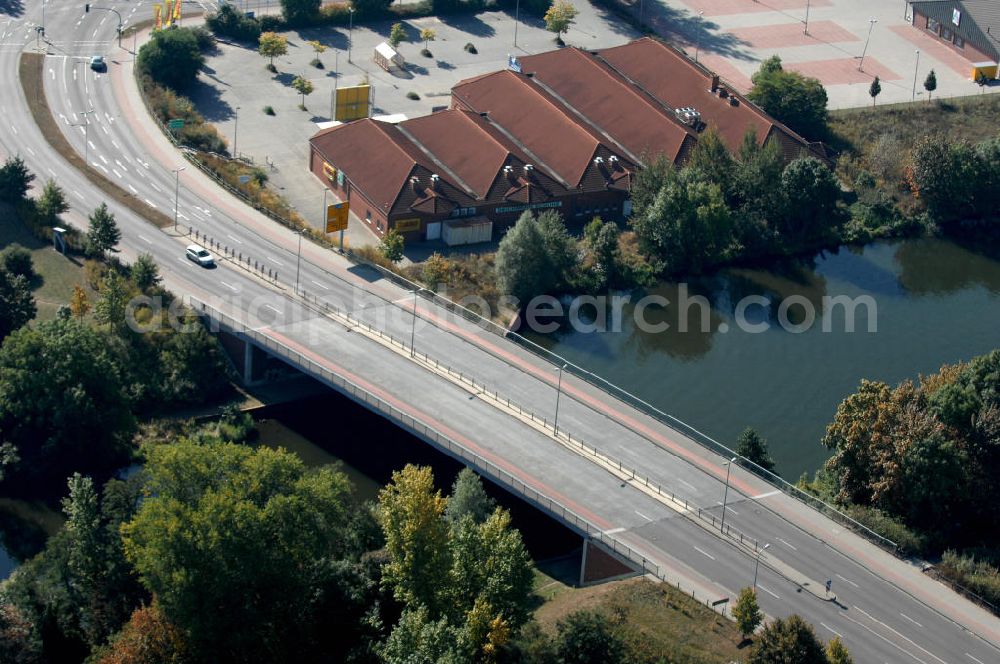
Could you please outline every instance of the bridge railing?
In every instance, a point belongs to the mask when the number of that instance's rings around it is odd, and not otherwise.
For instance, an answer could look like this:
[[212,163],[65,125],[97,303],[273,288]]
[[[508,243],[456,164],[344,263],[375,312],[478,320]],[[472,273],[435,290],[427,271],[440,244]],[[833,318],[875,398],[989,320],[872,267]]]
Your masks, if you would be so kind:
[[685,582],[679,577],[674,577],[642,553],[603,531],[600,527],[563,504],[531,486],[498,465],[354,382],[340,375],[292,348],[195,298],[189,298],[189,302],[196,311],[269,352],[319,379],[359,403],[388,417],[450,456],[473,468],[481,474],[561,521],[585,537],[598,542],[617,555],[633,564],[641,571],[690,594],[692,598],[717,611],[712,597],[700,597],[694,589],[688,591]]
[[[385,278],[408,290],[416,292],[426,299],[487,331],[509,339],[551,365],[554,372],[560,367],[594,387],[629,405],[701,446],[727,459],[736,458],[739,464],[779,490],[843,525],[850,528],[870,541],[894,553],[900,549],[897,543],[873,530],[836,507],[747,458],[705,433],[660,409],[621,387],[525,337],[504,327],[474,311],[377,264],[366,261],[348,253],[351,259],[372,268]],[[394,306],[402,308],[401,304],[393,302]]]

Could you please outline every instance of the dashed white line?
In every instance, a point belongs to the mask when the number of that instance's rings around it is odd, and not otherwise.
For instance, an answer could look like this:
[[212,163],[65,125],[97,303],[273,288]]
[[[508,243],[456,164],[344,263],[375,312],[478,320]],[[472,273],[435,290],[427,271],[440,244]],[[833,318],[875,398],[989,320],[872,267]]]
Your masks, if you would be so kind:
[[311,282],[312,283],[318,287],[323,289],[324,290],[329,290],[329,287],[319,282],[314,280],[310,280]]
[[19,133],[16,128],[13,124],[10,125],[12,132],[13,130],[14,134],[18,134]]
[[120,179],[122,178],[122,175],[116,170],[118,169],[111,168],[112,172]]
[[107,159],[102,155],[99,154],[98,156],[102,162],[106,165],[109,163]]
[[648,521],[652,522],[654,520],[649,517],[637,511],[635,511],[636,514],[642,518]]
[[266,308],[270,309],[276,313],[280,314],[281,313],[278,309],[273,306],[269,304],[264,304],[263,303],[262,308]]
[[627,529],[621,527],[617,527],[619,528],[616,528],[604,531],[602,532],[606,535],[611,535],[616,534],[622,532],[623,532]]
[[141,234],[139,234],[138,237],[144,241],[149,244],[152,244],[151,240],[145,236]]
[[230,234],[227,234],[227,237],[232,240],[238,244],[243,244],[243,241],[238,238],[235,237]]
[[758,584],[757,587],[758,588],[763,591],[767,593],[776,599],[780,599],[780,598],[777,594],[763,586],[763,585]]
[[820,625],[837,636],[843,639],[843,635],[839,632],[833,629],[824,623],[820,622]]
[[836,577],[845,582],[849,584],[855,588],[859,588],[858,584],[846,578],[839,574],[835,574]]
[[144,199],[146,204],[155,209],[158,207],[149,199],[147,198],[145,199]]
[[265,258],[269,261],[279,266],[283,266],[282,262],[268,255],[265,255]]
[[138,194],[138,190],[130,183],[128,183],[128,187],[133,194]]
[[[856,605],[853,607],[874,622],[878,624],[892,632],[900,638],[906,641],[932,657],[942,664],[947,664],[946,662],[926,649],[917,644],[912,640],[890,626],[883,622],[878,620]],[[916,658],[911,653],[910,656]]]
[[151,185],[157,192],[162,193],[163,191],[160,187],[155,184],[155,182],[150,182]]
[[76,195],[80,200],[84,200],[84,196],[77,190],[73,190],[74,195]]
[[50,174],[52,177],[56,177],[56,173],[54,171],[51,167],[47,167],[47,169],[46,169]]
[[703,555],[714,561],[716,560],[716,558],[707,552],[703,550],[696,546],[693,546],[694,549]]
[[906,620],[912,623],[918,627],[921,628],[923,627],[920,623],[911,618],[905,614],[901,612],[900,611],[900,616],[904,618]]
[[979,663],[980,664],[986,664],[979,659],[968,653],[965,653],[967,657],[968,657],[975,662]]
[[797,548],[791,544],[781,538],[776,537],[775,539],[780,542],[784,544],[793,550],[797,550]]
[[[220,283],[235,292],[239,291],[238,290],[237,288],[230,284],[224,281],[220,281]],[[268,307],[270,305],[265,304],[264,307]]]
[[922,664],[928,664],[926,661],[921,659],[915,655],[904,649],[899,645],[873,630],[869,627],[845,614],[844,618],[854,623],[903,653]]
[[693,491],[697,491],[696,487],[682,479],[678,478],[677,477],[678,482],[684,485]]
[[31,148],[32,147],[26,146],[26,148],[28,151],[33,157],[36,156],[36,155],[35,151]]

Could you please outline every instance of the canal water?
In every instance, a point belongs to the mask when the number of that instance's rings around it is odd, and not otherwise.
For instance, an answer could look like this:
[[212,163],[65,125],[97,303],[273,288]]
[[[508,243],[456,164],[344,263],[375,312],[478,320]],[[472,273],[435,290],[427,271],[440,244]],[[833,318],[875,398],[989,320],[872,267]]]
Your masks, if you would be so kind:
[[[669,299],[672,304],[645,320],[672,324],[667,331],[644,331],[637,326],[631,304],[623,309],[621,332],[583,333],[565,328],[549,335],[529,335],[532,340],[599,375],[722,442],[732,445],[740,431],[749,425],[767,438],[779,472],[790,481],[818,468],[830,454],[819,442],[840,401],[854,391],[862,377],[895,383],[935,371],[943,364],[964,360],[1000,347],[1000,251],[995,247],[964,245],[938,238],[877,243],[861,248],[845,248],[809,259],[789,261],[771,269],[728,269],[687,283],[689,295],[702,294],[711,304],[709,325],[702,329],[699,309],[695,309],[687,332],[678,332],[680,285],[663,282],[649,292]],[[871,297],[877,331],[869,332],[867,307],[856,307],[855,332],[846,332],[842,307],[823,312],[823,296]],[[765,323],[768,330],[759,333],[737,323],[737,303],[750,294],[770,298],[771,306],[749,305],[742,319],[751,324]],[[786,320],[793,325],[804,323],[808,305],[816,312],[815,323],[803,332],[790,331],[780,325],[777,303],[792,296]],[[633,302],[644,293],[632,294]]]

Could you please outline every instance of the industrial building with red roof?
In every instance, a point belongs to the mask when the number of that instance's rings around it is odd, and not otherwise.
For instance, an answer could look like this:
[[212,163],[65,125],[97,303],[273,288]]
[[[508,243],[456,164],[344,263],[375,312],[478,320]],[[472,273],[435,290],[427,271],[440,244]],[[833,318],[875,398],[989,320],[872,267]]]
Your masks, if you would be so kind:
[[662,154],[675,163],[684,163],[705,128],[714,128],[731,151],[737,151],[748,130],[754,130],[759,144],[776,141],[788,161],[804,153],[825,158],[821,144],[811,144],[720,82],[718,77],[666,44],[648,37],[624,45],[595,52],[569,47],[520,59],[520,71],[508,69],[460,81],[452,90],[451,109],[393,124],[367,118],[322,130],[311,138],[310,169],[380,236],[393,227],[410,240],[471,237],[460,229],[478,226],[478,240],[509,226],[526,210],[557,209],[569,221],[586,221],[596,215],[615,220],[630,214],[629,190],[636,171]]

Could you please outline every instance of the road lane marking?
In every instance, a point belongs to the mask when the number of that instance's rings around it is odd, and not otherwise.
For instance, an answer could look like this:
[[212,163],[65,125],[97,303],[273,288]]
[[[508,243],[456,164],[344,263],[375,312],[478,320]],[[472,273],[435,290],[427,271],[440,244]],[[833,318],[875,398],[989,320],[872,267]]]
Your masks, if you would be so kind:
[[942,664],[947,664],[946,662],[901,633],[885,623],[875,618],[856,605],[854,605],[854,608],[874,622],[884,627],[896,635],[935,659]]
[[707,552],[703,550],[698,547],[693,545],[693,548],[697,551],[715,562],[716,558]]
[[604,531],[602,532],[606,535],[611,535],[619,533],[624,532],[626,529],[622,527],[617,527],[619,528],[616,528]]
[[752,497],[752,500],[758,500],[766,498],[783,493],[779,490],[774,490],[769,492],[757,495]]
[[108,161],[103,155],[99,154],[98,156],[105,165],[106,165],[109,163]]
[[158,192],[161,193],[164,191],[158,186],[157,186],[155,182],[150,182],[151,186]]
[[[220,283],[235,292],[238,292],[238,288],[237,288],[230,284],[224,281],[220,281]],[[271,306],[266,304],[264,306],[265,307]]]
[[784,544],[793,550],[797,550],[797,548],[783,539],[781,538],[776,537],[775,539],[780,542]]
[[923,628],[923,626],[918,622],[901,612],[900,611],[900,616],[917,626],[919,628]]
[[272,257],[268,255],[265,255],[265,258],[269,261],[274,263],[279,266],[283,266],[283,263]]
[[115,168],[111,168],[112,172],[120,179],[122,178],[122,176]]
[[238,238],[235,237],[230,234],[227,234],[227,237],[232,240],[238,244],[243,244],[243,241]]
[[848,620],[863,628],[875,636],[918,662],[922,664],[928,664],[926,661],[921,659],[903,648],[894,642],[882,635],[876,632],[866,625],[865,625],[845,614],[844,617]]
[[15,135],[19,133],[16,128],[12,123],[10,126]]
[[177,213],[180,218],[186,221],[188,221],[190,220],[185,214],[178,211]]
[[780,599],[780,598],[777,594],[763,586],[764,585],[757,584],[757,588],[767,593],[776,599]]
[[986,664],[979,659],[968,653],[965,653],[967,657],[980,664]]
[[313,280],[311,280],[312,283],[318,287],[323,289],[325,290],[329,290],[329,287],[317,281]]
[[846,578],[839,574],[835,574],[836,577],[845,582],[849,584],[855,588],[859,588],[858,584]]
[[843,635],[839,632],[833,629],[824,623],[820,622],[820,625],[826,629],[842,639]]
[[36,156],[36,155],[35,151],[31,148],[32,147],[26,146],[26,148],[28,151],[33,157]]
[[155,209],[158,207],[149,199],[147,198],[143,200],[145,200],[146,204]]
[[141,234],[138,234],[138,237],[144,241],[149,244],[152,244],[151,240],[145,236]]
[[276,313],[280,315],[281,312],[275,307],[269,304],[264,304],[263,303],[262,308],[266,308],[270,309]]
[[637,511],[635,511],[635,513],[644,519],[650,522],[654,520],[649,517]]
[[74,195],[75,195],[82,200],[84,200],[84,198],[82,194],[77,190],[73,190]]
[[696,487],[682,479],[678,478],[677,477],[678,482],[679,482],[687,487],[693,491],[697,491]]
[[130,183],[128,183],[128,187],[133,194],[138,194],[138,190]]
[[116,159],[115,158],[115,162],[124,172],[128,172],[128,169],[124,166],[120,160]]

